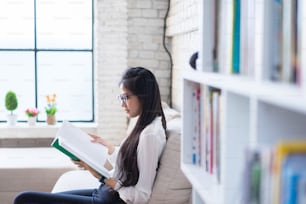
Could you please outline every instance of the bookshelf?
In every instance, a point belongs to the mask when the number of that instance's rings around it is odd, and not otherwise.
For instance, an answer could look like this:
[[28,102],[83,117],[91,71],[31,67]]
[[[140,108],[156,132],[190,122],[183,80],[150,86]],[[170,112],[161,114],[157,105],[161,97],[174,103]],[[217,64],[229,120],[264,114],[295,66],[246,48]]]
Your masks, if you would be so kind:
[[[266,149],[273,153],[279,143],[293,140],[306,142],[306,76],[305,72],[306,64],[306,28],[301,26],[306,23],[306,3],[301,0],[283,0],[281,6],[277,0],[266,1],[260,0],[206,0],[199,1],[201,42],[199,50],[199,58],[196,70],[190,69],[185,71],[182,79],[183,91],[182,109],[183,115],[183,132],[182,136],[181,169],[194,187],[192,195],[194,204],[257,203],[246,201],[244,188],[247,179],[245,174],[247,149],[261,150]],[[279,203],[279,200],[266,201],[260,203]],[[234,20],[240,24],[239,28],[232,25]],[[273,185],[264,188],[273,189]],[[275,39],[275,35],[280,36],[280,39]],[[197,92],[201,92],[199,96],[195,97]],[[239,33],[233,34],[235,29]],[[239,53],[238,57],[232,53]],[[276,20],[279,24],[273,25]],[[281,19],[283,15],[287,19]]]

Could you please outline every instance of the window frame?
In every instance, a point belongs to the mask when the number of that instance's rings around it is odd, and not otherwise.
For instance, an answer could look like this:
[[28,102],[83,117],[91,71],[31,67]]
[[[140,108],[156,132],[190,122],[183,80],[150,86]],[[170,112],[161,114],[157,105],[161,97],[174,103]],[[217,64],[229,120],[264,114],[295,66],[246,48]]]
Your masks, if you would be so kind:
[[[33,19],[34,23],[34,43],[33,48],[1,48],[0,46],[0,52],[30,52],[34,54],[34,69],[33,73],[34,77],[34,82],[35,92],[34,90],[35,95],[34,100],[35,98],[35,104],[33,104],[33,106],[38,107],[38,86],[39,88],[38,79],[38,71],[39,69],[38,64],[38,60],[37,56],[38,52],[87,52],[91,53],[91,77],[92,81],[91,82],[92,108],[91,119],[87,120],[83,120],[81,117],[79,120],[68,120],[71,122],[84,122],[88,123],[89,122],[95,122],[95,96],[94,77],[95,73],[94,72],[94,56],[94,22],[95,24],[94,14],[95,10],[94,9],[94,0],[91,0],[91,8],[92,6],[91,15],[91,48],[87,49],[82,49],[72,48],[74,49],[69,48],[65,49],[65,48],[61,49],[57,48],[56,49],[52,48],[44,49],[46,48],[38,48],[37,45],[37,38],[38,34],[37,29],[37,9],[36,4],[38,0],[33,0],[34,11],[34,15]],[[41,120],[37,119],[37,122],[46,122],[46,120]],[[28,122],[25,120],[18,120],[18,122]],[[42,111],[44,114],[44,110],[40,110],[42,115]],[[57,120],[57,122],[62,122],[62,120]],[[2,120],[1,120],[0,122],[7,122]]]

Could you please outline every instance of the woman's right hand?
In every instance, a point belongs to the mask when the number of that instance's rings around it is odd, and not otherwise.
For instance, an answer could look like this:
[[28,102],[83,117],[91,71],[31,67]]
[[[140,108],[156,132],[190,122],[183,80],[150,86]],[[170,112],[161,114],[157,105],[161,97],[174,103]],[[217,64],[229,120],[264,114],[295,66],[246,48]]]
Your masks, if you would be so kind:
[[103,145],[108,148],[108,154],[112,154],[114,152],[115,148],[115,146],[110,142],[102,138],[101,137],[94,134],[89,134],[89,135],[92,139],[91,141],[95,143],[98,143]]
[[80,169],[87,170],[95,177],[100,180],[102,177],[99,173],[87,164],[84,162],[79,160],[79,161],[72,160],[72,162],[80,168]]

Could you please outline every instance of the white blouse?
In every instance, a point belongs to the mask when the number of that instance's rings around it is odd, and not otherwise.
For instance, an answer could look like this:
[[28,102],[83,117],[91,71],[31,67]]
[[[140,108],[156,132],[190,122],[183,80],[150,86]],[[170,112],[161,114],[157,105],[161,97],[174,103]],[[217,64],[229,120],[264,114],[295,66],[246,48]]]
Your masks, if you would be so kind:
[[[139,173],[139,178],[137,183],[135,186],[125,187],[120,187],[120,182],[117,182],[116,189],[119,194],[121,199],[125,201],[128,204],[143,204],[147,203],[150,197],[155,178],[159,160],[160,158],[166,143],[166,139],[165,132],[162,126],[161,117],[158,117],[141,132],[139,142],[137,149],[137,153]],[[110,159],[111,163],[115,163],[120,147],[117,147],[109,159]],[[116,167],[118,165],[114,165],[115,167],[114,174],[113,178],[118,179],[119,171]]]

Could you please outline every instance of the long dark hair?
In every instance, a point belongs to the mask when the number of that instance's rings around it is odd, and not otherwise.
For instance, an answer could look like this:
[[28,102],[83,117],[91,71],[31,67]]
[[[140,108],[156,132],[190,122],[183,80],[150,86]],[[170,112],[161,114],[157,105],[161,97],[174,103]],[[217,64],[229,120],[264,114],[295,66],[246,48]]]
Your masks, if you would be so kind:
[[121,80],[119,84],[127,89],[132,92],[132,94],[137,96],[142,106],[142,112],[141,112],[134,128],[129,135],[126,140],[122,145],[120,149],[119,156],[120,161],[118,167],[120,170],[120,175],[119,175],[122,186],[133,186],[137,184],[139,176],[139,172],[137,160],[137,149],[139,141],[140,134],[143,129],[154,120],[157,116],[161,116],[163,128],[166,130],[166,122],[164,114],[161,103],[161,99],[159,87],[156,79],[152,72],[142,67],[136,67],[132,68],[129,68],[123,75]]

